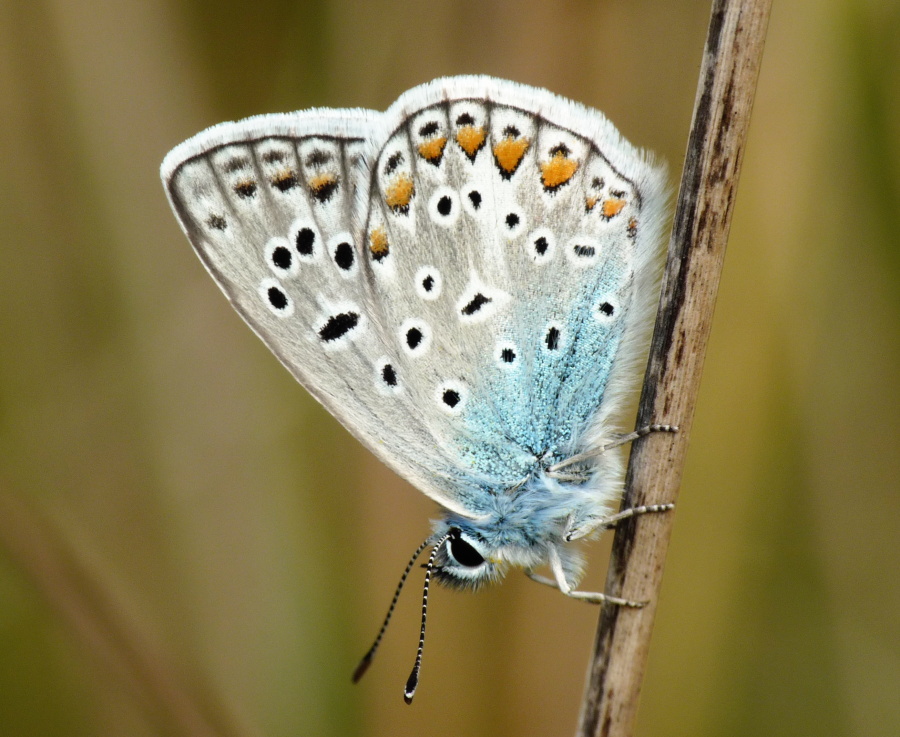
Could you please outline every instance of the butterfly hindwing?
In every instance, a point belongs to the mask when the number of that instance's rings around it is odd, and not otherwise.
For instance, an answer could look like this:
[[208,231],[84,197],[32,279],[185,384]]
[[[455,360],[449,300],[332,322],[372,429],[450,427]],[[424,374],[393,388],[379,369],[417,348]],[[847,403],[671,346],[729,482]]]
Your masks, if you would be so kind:
[[[371,253],[373,288],[384,321],[394,327],[404,352],[399,356],[409,389],[431,434],[426,441],[438,443],[468,475],[467,483],[491,494],[510,488],[538,467],[586,449],[578,446],[599,434],[592,420],[617,376],[612,365],[641,342],[629,316],[645,315],[654,293],[659,223],[644,221],[642,194],[658,201],[663,195],[663,173],[622,140],[603,116],[544,93],[501,81],[466,78],[448,87],[445,80],[408,92],[385,114],[387,137],[377,156],[370,195],[366,237],[379,248]],[[606,156],[605,146],[620,154],[622,165]],[[408,340],[420,341],[409,351]]]

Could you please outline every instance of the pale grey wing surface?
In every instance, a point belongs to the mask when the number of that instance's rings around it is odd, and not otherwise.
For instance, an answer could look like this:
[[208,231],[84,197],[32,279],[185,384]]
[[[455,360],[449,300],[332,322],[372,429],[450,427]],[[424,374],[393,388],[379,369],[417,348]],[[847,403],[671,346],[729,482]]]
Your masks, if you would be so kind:
[[369,176],[367,161],[372,135],[379,135],[381,114],[359,110],[317,110],[290,115],[269,115],[213,127],[174,149],[163,162],[161,175],[175,213],[198,255],[236,309],[295,377],[378,457],[438,502],[460,514],[467,514],[456,461],[429,439],[429,432],[397,366],[401,350],[393,327],[384,325],[383,312],[372,289],[369,259],[365,258],[362,227]]
[[469,508],[479,511],[478,499],[511,487],[542,467],[586,449],[579,446],[610,433],[624,390],[635,384],[633,365],[654,300],[665,187],[664,172],[628,143],[601,114],[542,91],[488,78],[465,77],[441,80],[407,92],[385,113],[385,137],[374,167],[365,232],[374,293],[388,334],[393,333],[401,349],[395,369],[419,407],[427,435],[469,475],[457,493]]

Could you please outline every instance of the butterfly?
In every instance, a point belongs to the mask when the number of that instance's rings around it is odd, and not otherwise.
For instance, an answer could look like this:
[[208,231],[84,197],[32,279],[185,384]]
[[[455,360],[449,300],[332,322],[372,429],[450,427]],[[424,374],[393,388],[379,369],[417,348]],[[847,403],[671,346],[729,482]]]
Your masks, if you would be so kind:
[[[511,565],[576,599],[635,603],[575,589],[584,564],[577,542],[634,514],[668,509],[670,504],[614,512],[623,492],[623,444],[647,432],[676,429],[659,424],[622,436],[623,413],[639,382],[657,297],[668,199],[665,168],[626,141],[601,113],[539,89],[486,76],[443,78],[409,90],[384,112],[359,109],[319,109],[257,117],[213,126],[167,154],[160,171],[171,206],[201,261],[241,316],[303,386],[376,456],[441,506],[442,515],[408,564],[379,635],[354,676],[358,679],[372,660],[406,577],[425,548],[432,547],[426,568],[425,603],[430,576],[449,586],[471,589],[500,579]],[[425,604],[416,663],[404,693],[408,702],[415,692],[424,644]],[[540,566],[549,566],[552,578],[536,574]]]

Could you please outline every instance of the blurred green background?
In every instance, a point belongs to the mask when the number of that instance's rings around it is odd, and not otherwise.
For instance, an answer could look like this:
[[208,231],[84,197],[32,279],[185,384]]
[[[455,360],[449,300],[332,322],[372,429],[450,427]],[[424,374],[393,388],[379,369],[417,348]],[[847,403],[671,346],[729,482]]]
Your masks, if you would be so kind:
[[[237,317],[192,253],[167,204],[156,172],[167,149],[210,124],[258,113],[327,105],[384,108],[405,89],[441,75],[478,72],[539,85],[604,110],[629,139],[664,156],[677,177],[684,153],[709,10],[706,0],[585,2],[336,2],[197,0],[5,0],[0,6],[0,698],[0,734],[13,736],[564,735],[574,731],[598,611],[517,577],[476,596],[440,590],[433,596],[421,689],[412,708],[400,699],[418,633],[418,585],[412,586],[366,680],[353,688],[348,676],[370,642],[408,555],[427,532],[433,505],[375,461],[302,390]],[[643,695],[639,736],[900,735],[900,483],[900,4],[873,0],[775,0],[729,247]],[[595,545],[587,587],[603,586],[607,542]]]

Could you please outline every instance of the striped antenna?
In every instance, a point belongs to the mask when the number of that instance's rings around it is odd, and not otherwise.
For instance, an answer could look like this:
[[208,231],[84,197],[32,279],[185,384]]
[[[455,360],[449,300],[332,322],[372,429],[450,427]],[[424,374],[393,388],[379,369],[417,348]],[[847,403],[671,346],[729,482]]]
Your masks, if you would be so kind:
[[412,556],[401,577],[382,625],[372,645],[355,669],[352,678],[353,683],[357,683],[368,669],[384,635],[394,611],[404,584],[416,561],[430,541],[427,539],[421,543]]
[[439,549],[451,536],[454,532],[458,533],[458,530],[452,529],[443,536],[435,545],[429,557],[426,569],[424,585],[422,608],[422,620],[417,654],[414,666],[405,686],[404,699],[407,704],[411,704],[417,687],[424,646],[426,623],[428,594],[431,575],[435,558]]

